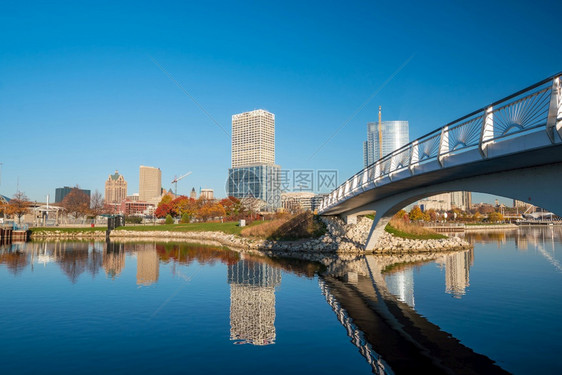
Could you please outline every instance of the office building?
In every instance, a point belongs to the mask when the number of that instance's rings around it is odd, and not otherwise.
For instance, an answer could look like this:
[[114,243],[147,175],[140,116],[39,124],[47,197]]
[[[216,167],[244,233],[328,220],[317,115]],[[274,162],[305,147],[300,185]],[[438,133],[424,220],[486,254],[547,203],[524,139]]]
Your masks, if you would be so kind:
[[313,212],[318,209],[319,206],[326,194],[317,194],[310,192],[285,192],[281,194],[281,202],[283,209],[289,212],[306,211],[311,211]]
[[451,192],[451,204],[452,208],[457,208],[463,211],[467,211],[471,209],[472,205],[472,197],[471,192],[459,191],[455,192]]
[[275,115],[264,110],[260,109],[253,111],[232,115],[232,168],[241,167],[258,164],[262,165],[275,164]]
[[126,198],[126,200],[133,202],[136,202],[140,200],[139,198],[139,194],[137,193],[133,193],[132,195],[128,195]]
[[144,166],[141,165],[139,172],[139,201],[150,201],[159,200],[162,194],[161,175],[161,171],[159,168]]
[[[389,154],[403,146],[409,143],[409,126],[408,121],[381,121],[381,109],[379,106],[379,122],[369,122],[367,125],[367,141],[364,142],[363,147],[364,167],[368,166],[383,157]],[[382,149],[381,146],[381,140],[382,142]]]
[[251,198],[262,201],[264,207],[277,208],[281,207],[281,201],[279,181],[279,175],[280,167],[275,165],[260,165],[256,166],[242,167],[229,169],[229,176],[227,184],[228,196],[232,196],[240,199]]
[[105,204],[118,204],[122,202],[127,196],[127,183],[122,175],[119,174],[117,169],[114,174],[110,174],[108,178],[105,183]]
[[231,167],[229,171],[227,186],[227,194],[240,199],[251,198],[262,201],[265,209],[275,209],[281,206],[279,178],[280,174],[280,166],[275,164],[275,116],[271,113],[261,109],[234,115],[232,117],[232,144]]
[[214,190],[212,189],[200,189],[200,198],[202,199],[209,200],[213,200],[214,198]]
[[[55,193],[55,203],[59,203],[63,201],[63,199],[75,188],[71,187],[65,186],[62,188],[56,188]],[[88,202],[90,202],[91,190],[79,189],[81,192],[88,196]]]
[[454,208],[460,209],[462,211],[467,211],[471,209],[472,205],[472,197],[471,192],[457,191],[458,192],[444,193],[435,195],[421,200],[417,203],[424,212],[431,209],[438,211],[449,211]]

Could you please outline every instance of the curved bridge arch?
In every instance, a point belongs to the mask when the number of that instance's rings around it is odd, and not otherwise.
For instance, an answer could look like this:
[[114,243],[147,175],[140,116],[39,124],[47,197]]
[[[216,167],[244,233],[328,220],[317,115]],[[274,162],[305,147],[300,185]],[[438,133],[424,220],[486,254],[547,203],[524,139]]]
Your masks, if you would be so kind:
[[562,163],[489,174],[426,186],[419,187],[360,206],[340,214],[348,222],[353,222],[358,215],[372,214],[376,215],[364,249],[371,250],[376,247],[376,243],[384,231],[386,225],[394,214],[408,205],[417,201],[437,194],[458,191],[467,191],[485,193],[502,196],[530,203],[562,216],[562,193],[558,192],[562,185]]

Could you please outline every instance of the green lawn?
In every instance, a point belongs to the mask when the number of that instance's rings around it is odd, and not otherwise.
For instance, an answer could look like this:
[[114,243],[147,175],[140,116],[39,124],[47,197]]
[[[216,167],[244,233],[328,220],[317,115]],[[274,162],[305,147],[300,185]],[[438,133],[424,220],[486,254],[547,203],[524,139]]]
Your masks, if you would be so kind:
[[[210,222],[206,223],[173,224],[168,224],[149,226],[136,226],[134,225],[116,228],[116,230],[141,231],[169,231],[173,232],[177,231],[181,232],[200,231],[210,231],[223,232],[225,233],[239,235],[241,231],[245,227],[239,227],[239,222],[225,222],[223,223]],[[255,221],[247,226],[260,225],[263,221]]]
[[399,230],[393,227],[389,224],[387,224],[386,228],[385,226],[385,231],[394,235],[395,236],[408,239],[416,239],[420,240],[433,239],[443,239],[448,237],[439,233],[433,234],[420,235],[404,232]]
[[[181,232],[198,231],[214,231],[232,234],[239,235],[243,227],[239,227],[238,222],[225,222],[223,223],[209,222],[207,223],[173,224],[155,225],[148,225],[144,226],[138,225],[129,225],[117,228],[116,230],[139,231],[177,231]],[[49,227],[31,228],[32,233],[37,232],[55,232],[55,231],[71,233],[82,232],[89,232],[106,231],[108,227],[102,226],[93,228],[89,227],[79,228]],[[247,226],[261,225],[262,221],[255,221]]]

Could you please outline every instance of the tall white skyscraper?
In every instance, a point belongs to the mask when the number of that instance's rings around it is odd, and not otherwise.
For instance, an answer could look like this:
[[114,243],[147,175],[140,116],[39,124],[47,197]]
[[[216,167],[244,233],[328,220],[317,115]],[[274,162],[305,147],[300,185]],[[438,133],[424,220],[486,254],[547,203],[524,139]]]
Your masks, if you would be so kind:
[[232,168],[248,166],[259,164],[275,164],[275,115],[262,109],[252,111],[233,115],[232,118]]
[[239,198],[256,198],[263,203],[264,208],[273,209],[280,207],[281,203],[279,182],[280,166],[275,165],[275,115],[262,109],[232,115],[232,155],[227,187],[227,195]]

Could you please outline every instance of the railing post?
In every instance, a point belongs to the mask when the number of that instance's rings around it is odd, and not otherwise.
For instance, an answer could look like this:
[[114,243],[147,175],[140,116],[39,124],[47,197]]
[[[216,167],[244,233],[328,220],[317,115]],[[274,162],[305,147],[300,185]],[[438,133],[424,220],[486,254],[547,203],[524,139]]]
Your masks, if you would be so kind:
[[364,192],[364,186],[368,183],[368,179],[369,169],[367,168],[365,169],[364,169],[361,180],[361,187]]
[[448,126],[444,126],[441,130],[440,142],[439,149],[439,153],[437,158],[439,163],[441,167],[443,167],[443,163],[444,155],[449,152],[449,141],[448,130]]
[[482,128],[479,145],[479,150],[483,158],[487,158],[487,144],[490,143],[494,136],[494,132],[493,125],[494,127],[493,116],[493,107],[489,106],[486,110],[482,123]]
[[375,170],[373,182],[374,180],[375,184],[376,186],[376,180],[380,177],[381,173],[380,168],[380,161],[378,161],[375,165]]
[[412,149],[410,154],[410,158],[409,169],[411,174],[414,174],[414,170],[416,166],[419,161],[418,140],[416,140],[412,143],[411,147]]
[[562,95],[561,90],[560,77],[556,77],[553,81],[551,92],[550,104],[549,109],[546,128],[547,135],[548,135],[552,143],[556,142],[554,131],[558,132],[560,138],[562,138]]

